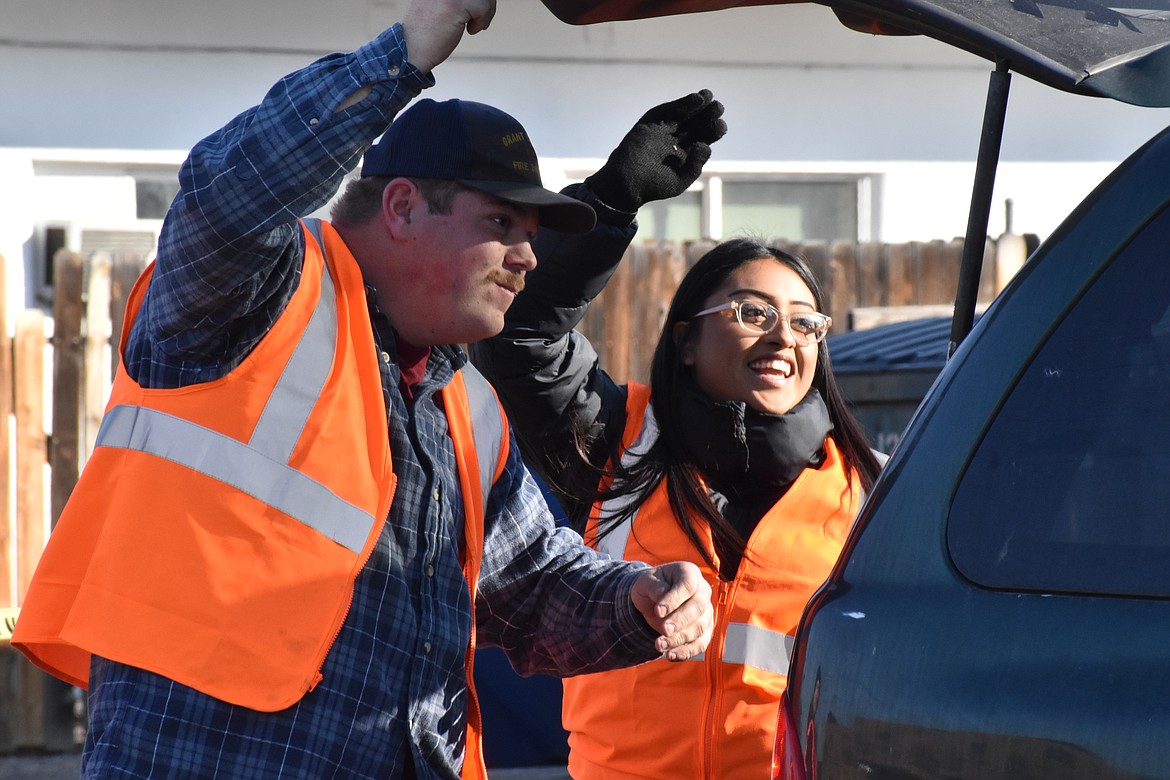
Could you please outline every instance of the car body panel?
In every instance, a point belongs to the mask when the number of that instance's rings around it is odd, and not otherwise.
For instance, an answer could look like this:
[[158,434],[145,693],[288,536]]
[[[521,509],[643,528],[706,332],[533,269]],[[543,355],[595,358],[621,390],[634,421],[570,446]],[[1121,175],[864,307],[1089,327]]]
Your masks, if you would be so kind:
[[[1170,600],[994,590],[972,584],[955,569],[946,542],[947,521],[956,487],[987,426],[1053,327],[1112,259],[1155,216],[1170,208],[1170,131],[1165,131],[1120,166],[1034,255],[1017,278],[991,306],[932,386],[887,465],[832,576],[810,605],[799,633],[789,690],[799,735],[813,733],[814,744],[803,744],[811,777],[971,778],[1018,777],[1170,777],[1170,655]],[[1134,280],[1135,295],[1144,283],[1170,284],[1170,250],[1163,280]]]

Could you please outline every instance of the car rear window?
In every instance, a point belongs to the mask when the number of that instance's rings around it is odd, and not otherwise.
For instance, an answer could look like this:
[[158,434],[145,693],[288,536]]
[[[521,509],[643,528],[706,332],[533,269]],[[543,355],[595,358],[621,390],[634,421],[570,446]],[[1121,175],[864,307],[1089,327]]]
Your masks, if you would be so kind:
[[952,559],[961,572],[976,583],[996,588],[1051,592],[1076,592],[1144,596],[1170,596],[1170,212],[1163,212],[1123,250],[1054,329],[997,414],[961,480],[950,513],[947,535]]

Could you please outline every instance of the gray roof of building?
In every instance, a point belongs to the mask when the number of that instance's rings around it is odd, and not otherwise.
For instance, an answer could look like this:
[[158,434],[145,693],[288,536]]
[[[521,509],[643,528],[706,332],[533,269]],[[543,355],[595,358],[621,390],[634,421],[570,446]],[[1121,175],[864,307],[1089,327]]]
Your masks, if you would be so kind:
[[834,372],[839,373],[928,369],[939,371],[945,363],[951,325],[951,317],[933,317],[892,323],[861,330],[830,335],[827,339]]

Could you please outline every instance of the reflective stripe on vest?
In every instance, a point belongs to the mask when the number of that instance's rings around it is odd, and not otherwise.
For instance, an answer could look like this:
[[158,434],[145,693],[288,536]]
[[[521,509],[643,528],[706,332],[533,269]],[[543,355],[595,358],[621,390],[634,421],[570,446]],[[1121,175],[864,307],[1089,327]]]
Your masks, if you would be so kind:
[[[787,676],[795,640],[794,636],[745,623],[729,623],[726,629],[724,646],[721,659],[723,663],[748,666],[764,671]],[[700,653],[689,658],[690,661],[703,661],[706,657],[705,653]]]
[[[287,464],[328,376],[337,340],[337,318],[335,290],[327,262],[323,264],[320,296],[309,322],[269,398],[249,441],[245,443],[210,429],[160,411],[129,405],[118,405],[106,413],[96,439],[96,446],[135,450],[159,457],[233,486],[306,525],[359,555],[376,520],[371,514],[334,494],[329,488]],[[475,441],[495,445],[490,449],[477,446],[479,452],[500,453],[504,422],[489,384],[478,372],[464,370]],[[497,459],[477,456],[485,509]],[[303,222],[326,254],[320,220],[308,219]]]
[[741,664],[777,674],[787,676],[790,659],[795,640],[793,636],[745,623],[731,623],[727,626],[722,660],[726,663]]
[[[621,467],[630,468],[639,459],[647,453],[658,437],[659,429],[651,406],[647,405],[645,410],[641,429],[635,441],[621,454]],[[624,559],[627,543],[637,511],[631,513],[619,524],[609,529],[597,542],[597,549],[612,558],[619,560]],[[608,498],[601,503],[598,515],[600,528],[606,528],[606,521],[619,515],[640,497],[635,493],[629,493]]]
[[[488,457],[488,453],[500,453],[505,432],[504,427],[504,419],[493,389],[488,381],[471,363],[467,363],[460,370],[463,376],[470,412],[474,440],[477,444],[476,448],[482,495],[482,511],[486,514],[488,498],[493,484],[498,460]],[[481,447],[481,443],[490,444],[490,447]]]

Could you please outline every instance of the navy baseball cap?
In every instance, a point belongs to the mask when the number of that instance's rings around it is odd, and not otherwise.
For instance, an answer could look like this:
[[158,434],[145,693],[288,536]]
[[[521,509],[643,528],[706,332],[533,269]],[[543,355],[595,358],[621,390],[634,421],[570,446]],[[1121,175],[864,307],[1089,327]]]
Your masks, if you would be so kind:
[[569,233],[585,233],[592,229],[596,221],[595,212],[588,204],[543,188],[536,153],[524,129],[517,120],[500,110],[485,104],[455,99],[440,102],[425,98],[415,103],[395,119],[379,141],[364,154],[361,176],[396,176],[448,179],[511,203],[538,207],[541,226]]

